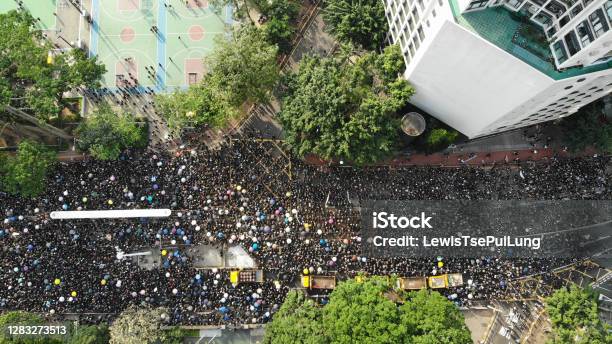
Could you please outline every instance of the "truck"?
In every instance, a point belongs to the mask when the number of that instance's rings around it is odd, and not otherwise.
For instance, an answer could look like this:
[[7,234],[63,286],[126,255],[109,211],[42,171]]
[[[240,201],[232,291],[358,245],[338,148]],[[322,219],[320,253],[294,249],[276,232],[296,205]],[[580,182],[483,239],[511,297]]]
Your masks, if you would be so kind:
[[302,275],[302,287],[310,289],[334,289],[336,285],[336,276],[312,275]]
[[264,275],[263,270],[249,269],[244,269],[242,270],[234,270],[230,271],[230,282],[235,286],[241,283],[263,283],[264,279]]
[[452,273],[447,275],[448,282],[448,286],[451,287],[456,287],[461,286],[464,284],[463,281],[463,277],[461,273]]
[[402,277],[398,278],[397,283],[398,288],[406,290],[416,290],[423,289],[427,287],[427,281],[425,277]]
[[430,288],[435,289],[446,288],[448,283],[447,279],[447,275],[446,274],[444,275],[436,276],[432,276],[428,277],[428,284]]
[[428,284],[430,288],[434,289],[454,287],[461,286],[463,285],[463,277],[461,273],[449,273],[451,274],[446,274],[438,276],[432,276],[428,277]]

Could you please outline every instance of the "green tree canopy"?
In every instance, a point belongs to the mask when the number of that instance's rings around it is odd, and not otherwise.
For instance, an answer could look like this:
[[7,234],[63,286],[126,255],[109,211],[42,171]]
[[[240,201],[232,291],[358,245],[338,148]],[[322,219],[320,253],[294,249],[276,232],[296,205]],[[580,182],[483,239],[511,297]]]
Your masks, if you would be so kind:
[[40,30],[36,30],[34,18],[26,12],[11,11],[0,14],[0,108],[4,105],[10,105],[24,109],[40,119],[45,121],[59,114],[60,110],[66,105],[62,97],[63,93],[81,86],[88,88],[98,87],[101,78],[105,71],[105,67],[97,62],[96,58],[89,59],[83,51],[76,49],[56,55],[51,63],[47,63],[47,56],[53,48],[50,43],[44,40]]
[[[288,90],[279,116],[284,127],[287,141],[300,157],[313,152],[325,159],[336,158],[347,159],[359,165],[378,161],[394,151],[399,130],[399,119],[396,112],[407,103],[414,90],[403,78],[389,76],[401,69],[387,68],[381,71],[378,67],[388,65],[384,60],[394,51],[390,50],[381,55],[369,53],[357,59],[354,64],[349,64],[346,59],[306,57],[301,62],[299,71],[288,78]],[[392,78],[392,82],[383,82]]]
[[280,310],[274,316],[266,331],[265,343],[354,343],[358,342],[369,343],[414,343],[431,344],[435,343],[462,344],[472,343],[470,333],[465,324],[461,313],[452,303],[438,293],[425,290],[407,293],[401,290],[395,290],[388,279],[379,277],[372,277],[359,282],[352,280],[340,283],[330,296],[328,305],[318,308],[302,294],[289,294]]
[[161,308],[154,308],[146,307],[138,308],[131,306],[123,311],[114,321],[110,327],[110,344],[151,344],[158,341],[165,342],[167,332],[161,329],[161,316],[165,313],[165,309]]
[[406,333],[400,322],[400,310],[394,302],[384,295],[390,290],[388,281],[382,278],[370,278],[362,282],[350,281],[339,284],[330,296],[329,302],[323,309],[323,314],[322,318],[326,333],[334,343],[353,343],[357,341],[368,343],[401,343],[405,337]]
[[263,29],[265,33],[267,41],[273,44],[277,45],[280,52],[285,53],[289,53],[291,49],[291,40],[295,31],[290,21],[286,18],[280,17],[282,18],[272,18],[266,22]]
[[184,330],[177,326],[176,326],[171,329],[167,330],[165,330],[164,344],[182,344],[184,341],[184,339],[188,334],[186,330]]
[[238,107],[247,101],[256,102],[265,102],[269,100],[269,93],[278,81],[279,71],[276,61],[278,48],[268,42],[264,32],[251,25],[244,25],[234,31],[231,38],[219,37],[212,53],[205,58],[210,70],[207,83],[214,91],[216,96],[226,101],[231,106]]
[[584,107],[575,114],[563,120],[563,125],[565,133],[565,140],[572,151],[582,151],[588,147],[592,147],[605,152],[612,152],[612,123],[608,123],[604,118],[601,102],[597,102]]
[[71,344],[108,344],[110,339],[109,328],[105,325],[86,325],[84,326],[80,326],[76,328],[69,342]]
[[7,156],[3,157],[0,166],[0,186],[2,190],[12,194],[17,194],[26,197],[35,197],[44,191],[45,187],[45,179],[49,169],[55,161],[56,157],[55,153],[47,149],[43,146],[27,140],[23,140],[19,145],[15,156]]
[[10,311],[0,315],[0,328],[3,328],[0,332],[0,344],[59,344],[63,342],[62,340],[52,337],[29,337],[19,336],[11,337],[8,332],[8,326],[13,325],[41,325],[45,324],[45,319],[36,314],[22,311]]
[[384,2],[376,0],[326,0],[323,18],[328,27],[330,32],[342,43],[350,43],[368,50],[374,50],[383,45],[383,43],[388,31],[388,25],[385,15]]
[[563,288],[558,290],[552,295],[546,299],[546,309],[553,326],[553,336],[549,343],[553,344],[597,344],[612,343],[612,335],[610,327],[604,324],[598,316],[597,296],[591,290],[584,290],[572,285],[571,289]]
[[405,65],[404,60],[402,56],[401,49],[399,45],[391,45],[386,47],[385,47],[382,53],[375,61],[377,70],[378,70],[380,75],[384,82],[391,82],[397,78],[401,74],[405,71]]
[[146,146],[146,134],[143,128],[137,125],[133,116],[125,113],[115,113],[109,105],[103,104],[84,120],[76,129],[77,141],[77,146],[79,150],[88,152],[94,157],[101,160],[112,160],[117,159],[123,150],[129,148],[142,148]]
[[319,323],[321,312],[317,306],[301,292],[291,291],[287,295],[283,304],[279,310],[275,314],[272,321],[266,328],[264,342],[266,344],[303,343],[316,344],[320,343],[323,335],[322,327]]
[[224,126],[229,119],[237,116],[237,112],[236,108],[232,107],[223,99],[217,96],[208,83],[208,77],[205,77],[203,81],[196,85],[192,85],[186,91],[178,90],[171,94],[161,94],[156,96],[155,106],[158,111],[166,121],[171,131],[176,134],[180,133],[180,129],[188,125],[196,126],[206,124],[216,127]]
[[252,18],[249,15],[249,2],[244,0],[209,0],[208,2],[214,12],[218,15],[220,15],[225,7],[229,5],[233,6],[232,11],[233,17],[239,21],[243,21],[246,17],[251,23],[254,23]]
[[451,144],[457,139],[459,135],[457,131],[444,129],[445,128],[435,128],[428,133],[425,139],[425,142],[427,145],[428,150],[433,151],[442,149],[447,147]]
[[437,292],[429,292],[425,290],[409,293],[406,302],[400,307],[401,319],[401,323],[411,337],[411,343],[471,343],[472,341],[470,333],[465,324],[463,316],[454,304]]
[[178,90],[170,95],[157,95],[155,105],[157,110],[166,121],[171,130],[176,134],[187,125],[197,126],[203,124],[207,124],[216,127],[224,126],[228,120],[237,116],[240,112],[240,107],[246,102],[268,102],[270,92],[277,82],[279,77],[279,70],[276,62],[277,46],[268,42],[264,30],[260,30],[251,25],[247,25],[236,29],[231,38],[224,37],[219,39],[214,50],[205,60],[210,70],[200,83],[193,85],[186,91]]
[[294,27],[299,11],[299,6],[294,0],[257,0],[255,2],[260,10],[268,19],[263,28],[265,34],[269,42],[278,46],[279,52],[288,53],[291,48],[291,40],[295,31]]

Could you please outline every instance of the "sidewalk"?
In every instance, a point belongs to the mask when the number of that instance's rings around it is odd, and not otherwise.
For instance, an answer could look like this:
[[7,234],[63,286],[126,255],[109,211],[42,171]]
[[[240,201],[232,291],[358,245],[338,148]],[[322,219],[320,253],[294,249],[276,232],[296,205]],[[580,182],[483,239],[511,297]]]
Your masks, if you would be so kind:
[[66,151],[62,151],[57,154],[57,160],[61,162],[68,162],[78,160],[83,160],[87,157],[86,154],[81,153],[77,151],[67,150]]
[[[451,154],[446,155],[441,153],[431,154],[432,155],[416,154],[411,156],[395,158],[375,165],[376,166],[392,166],[396,167],[407,166],[432,166],[449,167],[472,166],[489,166],[499,164],[515,163],[529,161],[545,161],[553,157],[593,156],[596,152],[590,149],[584,152],[577,154],[573,154],[566,151],[549,148],[547,149],[536,149],[510,150],[490,152]],[[327,161],[312,155],[308,155],[303,159],[307,164],[323,166],[328,165],[340,165],[339,161]]]

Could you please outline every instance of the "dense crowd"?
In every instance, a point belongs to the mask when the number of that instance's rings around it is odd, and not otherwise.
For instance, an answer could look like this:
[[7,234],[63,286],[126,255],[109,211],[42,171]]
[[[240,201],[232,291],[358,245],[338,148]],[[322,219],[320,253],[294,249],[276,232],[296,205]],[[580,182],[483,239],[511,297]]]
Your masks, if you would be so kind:
[[[465,286],[443,290],[458,306],[482,299],[508,297],[507,281],[523,276],[543,272],[569,262],[565,259],[510,259],[489,257],[467,258],[442,257],[444,266],[438,265],[438,258],[374,258],[362,256],[359,215],[355,205],[363,199],[413,200],[481,199],[611,199],[610,158],[553,159],[547,163],[522,166],[520,175],[514,167],[444,169],[429,167],[388,168],[312,167],[287,157],[271,143],[256,143],[245,140],[232,140],[213,152],[201,147],[184,147],[172,156],[150,153],[125,153],[119,161],[108,162],[89,160],[59,164],[49,177],[46,193],[34,199],[24,199],[0,193],[0,242],[2,249],[0,256],[0,309],[20,309],[58,316],[69,313],[92,313],[91,321],[106,321],[131,304],[146,304],[168,308],[168,322],[185,324],[229,324],[266,322],[281,304],[287,291],[300,285],[300,275],[306,268],[312,273],[337,275],[340,280],[361,273],[381,275],[424,276],[453,272],[463,273]],[[230,284],[228,271],[215,269],[196,269],[188,248],[203,244],[212,246],[239,245],[250,254],[265,273],[265,282]],[[135,208],[171,208],[172,217],[159,219],[50,220],[50,211]],[[128,253],[151,249],[162,252],[160,265],[150,270],[139,267],[133,259],[117,259],[118,250]]]

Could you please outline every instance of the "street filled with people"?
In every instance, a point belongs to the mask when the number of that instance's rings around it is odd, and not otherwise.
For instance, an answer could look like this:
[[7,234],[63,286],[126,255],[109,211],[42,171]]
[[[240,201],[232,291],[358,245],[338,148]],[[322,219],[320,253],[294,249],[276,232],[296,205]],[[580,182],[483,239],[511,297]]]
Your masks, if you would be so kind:
[[[427,276],[462,272],[466,284],[441,291],[459,306],[477,301],[513,297],[507,283],[517,278],[549,271],[573,261],[561,258],[441,257],[408,258],[404,257],[375,258],[363,255],[358,204],[365,200],[415,200],[612,199],[610,157],[554,159],[539,164],[451,168],[427,167],[385,167],[309,166],[280,149],[277,143],[242,139],[229,139],[219,150],[208,150],[205,146],[187,145],[169,155],[151,152],[125,152],[118,161],[85,160],[59,163],[49,176],[45,193],[32,200],[0,193],[0,242],[2,249],[0,256],[0,310],[32,310],[55,318],[78,312],[85,321],[104,322],[112,319],[128,306],[145,304],[168,308],[167,323],[201,325],[263,323],[269,321],[289,290],[300,286],[300,276],[306,268],[310,274],[335,275],[340,280],[359,275]],[[218,247],[240,245],[247,251],[265,273],[265,282],[232,284],[227,271],[221,268],[197,269],[187,248],[204,244]],[[169,218],[52,220],[48,215],[53,211],[82,210],[140,209],[172,209]],[[118,259],[117,252],[136,252],[151,248],[161,252],[161,263],[152,269],[144,269],[130,259]]]

